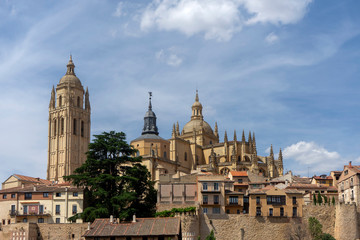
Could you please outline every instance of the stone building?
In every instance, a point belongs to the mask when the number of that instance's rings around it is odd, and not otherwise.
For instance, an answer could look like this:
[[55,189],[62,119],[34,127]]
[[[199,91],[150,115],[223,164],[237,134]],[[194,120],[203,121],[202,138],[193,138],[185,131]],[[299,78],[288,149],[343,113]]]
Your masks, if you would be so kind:
[[302,217],[303,197],[303,192],[298,191],[294,189],[279,189],[273,186],[269,186],[262,189],[251,190],[249,193],[249,200],[250,204],[249,216],[255,216],[278,217]]
[[57,184],[43,184],[49,182],[48,180],[38,179],[38,183],[26,184],[23,183],[25,178],[28,182],[32,179],[31,177],[23,176],[16,182],[16,178],[12,174],[2,185],[7,187],[0,190],[0,216],[1,224],[4,225],[23,222],[38,223],[69,223],[68,218],[83,211],[83,189],[74,187],[67,183]]
[[198,92],[196,92],[195,101],[191,108],[191,117],[189,122],[187,122],[181,131],[178,123],[173,125],[172,135],[170,139],[166,140],[160,137],[156,123],[156,114],[152,111],[151,98],[150,94],[149,107],[144,118],[144,127],[141,136],[131,141],[130,144],[138,150],[138,155],[143,156],[143,164],[147,166],[151,174],[154,181],[159,181],[160,175],[167,174],[188,174],[196,170],[201,170],[226,175],[231,171],[249,171],[252,173],[261,175],[268,178],[273,178],[283,175],[283,160],[280,148],[279,158],[275,160],[272,145],[269,156],[258,156],[256,148],[255,133],[250,133],[246,142],[244,130],[242,133],[242,137],[240,141],[237,140],[237,136],[235,130],[233,140],[229,141],[226,130],[224,137],[224,141],[220,143],[217,122],[214,129],[204,120],[202,105],[199,100]]
[[355,166],[350,162],[349,161],[349,165],[345,165],[343,170],[340,176],[338,183],[339,201],[342,203],[350,204],[351,203],[355,203],[358,207],[360,203],[360,166]]
[[67,70],[65,74],[60,80],[56,88],[53,87],[49,106],[48,163],[47,170],[47,179],[53,181],[62,182],[65,175],[70,175],[74,170],[82,165],[86,159],[86,154],[90,140],[90,115],[91,111],[88,88],[85,92],[79,79],[76,75],[74,70],[75,66],[70,55],[70,59],[67,65]]

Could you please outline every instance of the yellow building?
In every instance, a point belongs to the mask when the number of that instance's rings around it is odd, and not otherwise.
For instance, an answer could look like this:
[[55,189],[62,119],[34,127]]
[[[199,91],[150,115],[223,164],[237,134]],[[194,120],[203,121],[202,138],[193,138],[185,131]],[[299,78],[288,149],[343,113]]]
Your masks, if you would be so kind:
[[302,217],[302,207],[304,203],[303,200],[303,193],[294,189],[286,189],[282,190],[272,186],[267,187],[262,189],[250,190],[249,195],[249,207],[250,205],[249,214],[251,216],[276,217]]
[[243,130],[241,142],[237,140],[236,132],[234,130],[234,137],[232,141],[228,140],[227,132],[225,130],[224,141],[220,143],[217,122],[214,129],[204,120],[202,105],[199,100],[198,92],[196,92],[195,101],[191,108],[191,117],[189,122],[187,122],[180,133],[179,123],[173,125],[172,135],[171,139],[166,140],[160,137],[156,123],[156,116],[152,109],[150,92],[149,107],[144,118],[144,127],[141,136],[136,139],[131,141],[131,145],[137,149],[139,155],[143,157],[143,164],[147,166],[152,176],[153,180],[158,181],[161,174],[188,174],[194,171],[206,171],[225,175],[232,171],[248,171],[269,178],[279,177],[283,175],[283,162],[281,148],[278,159],[274,159],[274,155],[272,147],[269,156],[261,156],[257,155],[255,135],[250,133],[247,142]]

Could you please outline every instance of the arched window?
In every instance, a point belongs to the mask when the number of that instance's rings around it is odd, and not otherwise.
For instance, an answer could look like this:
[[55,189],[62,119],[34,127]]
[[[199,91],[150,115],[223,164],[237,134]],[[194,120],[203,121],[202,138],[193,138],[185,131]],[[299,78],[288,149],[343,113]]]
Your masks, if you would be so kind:
[[62,105],[62,96],[60,94],[59,99],[59,107],[63,106]]
[[210,146],[212,143],[212,141],[210,141]]
[[77,100],[77,106],[80,107],[80,97],[78,95]]
[[61,118],[61,123],[60,130],[61,128],[60,132],[61,130],[61,135],[65,134],[64,133],[64,118]]
[[57,122],[55,118],[54,123],[54,136],[56,136],[57,132]]
[[76,134],[77,129],[77,125],[76,127],[77,123],[76,119],[74,119],[73,122],[73,134],[76,135],[77,133]]
[[184,156],[184,160],[187,161],[187,152],[185,152]]
[[84,121],[81,121],[81,137],[84,137]]
[[239,155],[238,157],[238,161],[241,161],[241,159]]
[[164,151],[164,157],[166,160],[167,156],[166,151]]

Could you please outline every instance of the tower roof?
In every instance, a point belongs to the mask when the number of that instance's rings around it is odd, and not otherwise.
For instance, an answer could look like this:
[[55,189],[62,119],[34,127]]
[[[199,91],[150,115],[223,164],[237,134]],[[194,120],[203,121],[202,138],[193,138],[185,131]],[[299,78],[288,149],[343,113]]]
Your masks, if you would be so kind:
[[156,123],[156,116],[154,112],[152,110],[152,106],[151,102],[152,92],[149,92],[149,103],[148,110],[146,113],[144,117],[144,127],[142,133],[142,135],[149,134],[159,135],[158,129]]
[[183,131],[185,133],[193,132],[194,128],[197,132],[198,131],[202,129],[206,132],[212,134],[213,134],[213,131],[211,127],[207,122],[203,120],[202,109],[202,105],[199,101],[198,90],[196,90],[195,102],[193,103],[192,108],[192,113],[191,120],[184,126]]
[[60,80],[59,84],[64,84],[68,83],[73,84],[79,86],[83,87],[82,86],[81,82],[77,76],[76,78],[76,75],[74,71],[75,66],[72,60],[72,55],[70,55],[70,57],[69,61],[67,65],[67,70],[65,74]]

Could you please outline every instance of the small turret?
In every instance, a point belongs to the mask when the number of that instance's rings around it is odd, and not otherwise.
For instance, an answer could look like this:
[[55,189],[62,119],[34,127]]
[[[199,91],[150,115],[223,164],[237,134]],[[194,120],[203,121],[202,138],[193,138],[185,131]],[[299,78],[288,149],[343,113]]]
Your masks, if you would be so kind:
[[236,142],[237,141],[236,130],[234,130],[234,142]]
[[227,143],[228,142],[227,131],[225,130],[224,138],[224,142]]
[[172,138],[174,138],[176,136],[175,123],[173,125],[172,134]]
[[246,142],[244,130],[243,129],[242,136],[242,142],[245,143]]
[[252,141],[253,145],[252,143],[252,149],[254,154],[257,155],[257,150],[256,145],[255,134],[253,131],[253,136]]
[[249,153],[250,153],[254,152],[252,150],[253,145],[252,144],[251,132],[249,131],[248,143],[249,145]]
[[50,98],[49,108],[51,109],[55,109],[55,91],[54,86],[53,86],[51,94],[51,100]]
[[176,126],[176,136],[180,136],[179,128],[179,124],[177,121]]
[[273,160],[274,158],[273,147],[271,143],[270,152],[270,156]]
[[85,99],[85,110],[90,110],[91,109],[90,105],[89,94],[88,87],[86,88]]
[[281,148],[280,148],[278,160],[278,172],[279,176],[283,176],[283,157]]
[[218,141],[219,141],[219,137],[218,128],[217,122],[215,122],[214,133],[215,131],[215,136],[216,136]]

